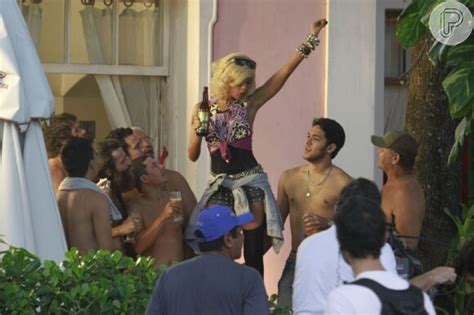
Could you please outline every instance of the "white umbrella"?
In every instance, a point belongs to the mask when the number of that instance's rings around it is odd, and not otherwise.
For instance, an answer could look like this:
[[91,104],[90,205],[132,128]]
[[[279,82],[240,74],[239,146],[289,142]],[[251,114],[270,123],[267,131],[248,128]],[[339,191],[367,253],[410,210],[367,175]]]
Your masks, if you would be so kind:
[[0,233],[8,244],[26,249],[44,259],[62,261],[67,247],[49,172],[47,156],[42,133],[38,119],[49,119],[54,113],[54,100],[30,35],[15,0],[0,0],[0,126],[0,173]]

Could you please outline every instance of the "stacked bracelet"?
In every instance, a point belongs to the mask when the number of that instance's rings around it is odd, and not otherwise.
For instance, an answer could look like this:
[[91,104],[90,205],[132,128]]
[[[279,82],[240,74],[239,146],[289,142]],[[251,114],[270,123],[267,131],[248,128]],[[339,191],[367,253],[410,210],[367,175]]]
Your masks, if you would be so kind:
[[319,39],[315,34],[311,33],[307,36],[305,43],[313,50],[320,44],[320,40]]
[[296,50],[303,58],[307,58],[311,52],[312,51],[311,48],[304,43],[302,43]]
[[302,57],[307,58],[311,52],[313,50],[319,45],[320,41],[318,37],[315,34],[311,33],[306,37],[305,41],[295,50],[302,56]]

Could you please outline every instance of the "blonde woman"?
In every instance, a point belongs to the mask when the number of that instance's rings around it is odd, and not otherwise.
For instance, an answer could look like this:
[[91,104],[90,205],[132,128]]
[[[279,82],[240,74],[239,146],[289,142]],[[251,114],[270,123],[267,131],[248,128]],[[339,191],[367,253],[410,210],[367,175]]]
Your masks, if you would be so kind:
[[[263,277],[264,232],[273,239],[273,246],[277,253],[283,243],[282,220],[265,173],[254,157],[252,149],[253,124],[258,110],[279,91],[294,70],[319,44],[318,35],[328,22],[323,18],[311,24],[311,32],[283,66],[260,87],[256,89],[255,82],[256,62],[243,53],[232,53],[216,61],[213,65],[210,86],[212,96],[210,100],[211,110],[209,132],[205,138],[211,157],[211,175],[208,188],[203,195],[194,212],[186,231],[186,239],[192,241],[194,237],[193,232],[196,227],[196,216],[203,209],[209,205],[215,204],[226,205],[238,214],[250,211],[254,214],[254,220],[243,227],[244,233],[244,257],[247,265],[256,268]],[[201,124],[197,116],[198,102],[192,119],[188,155],[191,161],[195,161],[199,158],[202,138],[195,133]]]

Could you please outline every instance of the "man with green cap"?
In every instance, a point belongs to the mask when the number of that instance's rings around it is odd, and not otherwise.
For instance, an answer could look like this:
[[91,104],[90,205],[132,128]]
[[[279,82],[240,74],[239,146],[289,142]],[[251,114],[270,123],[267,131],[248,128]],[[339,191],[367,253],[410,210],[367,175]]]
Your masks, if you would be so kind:
[[418,239],[420,235],[425,212],[425,200],[423,191],[414,173],[414,166],[416,157],[418,150],[418,146],[414,138],[403,131],[395,130],[386,133],[383,137],[373,136],[371,138],[372,143],[379,148],[378,153],[378,166],[387,175],[387,180],[382,191],[382,207],[389,222],[395,224],[395,227],[400,236],[409,236],[409,238],[400,237],[405,243],[408,249],[412,251],[416,250]]

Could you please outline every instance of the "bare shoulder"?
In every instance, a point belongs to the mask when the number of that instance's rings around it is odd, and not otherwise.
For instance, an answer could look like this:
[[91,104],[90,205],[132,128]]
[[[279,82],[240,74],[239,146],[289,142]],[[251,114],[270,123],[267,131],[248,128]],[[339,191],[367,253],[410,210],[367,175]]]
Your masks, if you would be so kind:
[[175,183],[183,183],[183,182],[187,183],[187,182],[183,175],[176,171],[169,169],[166,168],[166,174],[167,176],[169,181]]
[[83,190],[83,194],[81,195],[81,199],[84,203],[85,207],[86,207],[91,211],[101,211],[105,210],[109,211],[109,204],[106,196],[102,193],[101,193],[91,190],[85,189],[87,190]]
[[392,185],[389,186],[391,194],[395,197],[397,198],[416,197],[424,197],[424,193],[422,188],[418,181],[414,178],[410,178],[405,180],[401,180]]
[[340,167],[333,165],[333,168],[331,176],[332,181],[338,186],[342,189],[344,187],[354,179],[343,170]]
[[306,169],[306,165],[302,165],[292,168],[288,169],[284,171],[283,172],[280,177],[280,180],[284,180],[286,181],[291,180],[300,176],[303,174],[304,174],[304,170]]

